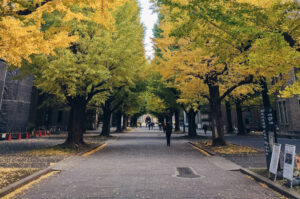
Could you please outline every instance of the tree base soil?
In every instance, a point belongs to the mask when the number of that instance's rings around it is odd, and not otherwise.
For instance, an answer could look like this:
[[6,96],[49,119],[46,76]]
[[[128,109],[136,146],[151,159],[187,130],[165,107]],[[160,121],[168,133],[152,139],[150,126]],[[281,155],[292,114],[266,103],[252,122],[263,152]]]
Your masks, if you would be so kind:
[[257,153],[261,152],[256,149],[250,147],[238,145],[230,143],[228,143],[224,146],[213,146],[211,140],[201,140],[203,141],[194,142],[194,144],[198,146],[206,149],[213,152],[213,153],[221,155],[230,155],[245,154],[249,154]]

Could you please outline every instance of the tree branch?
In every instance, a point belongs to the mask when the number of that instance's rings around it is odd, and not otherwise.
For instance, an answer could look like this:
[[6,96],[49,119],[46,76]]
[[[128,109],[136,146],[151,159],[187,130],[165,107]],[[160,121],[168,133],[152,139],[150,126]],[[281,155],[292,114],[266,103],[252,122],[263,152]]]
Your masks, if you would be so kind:
[[40,3],[36,4],[35,5],[33,9],[27,9],[21,10],[16,12],[17,15],[23,16],[28,15],[34,12],[35,10],[49,2],[54,1],[52,0],[45,0]]
[[253,75],[251,75],[247,77],[246,78],[230,88],[226,91],[225,91],[221,97],[220,96],[219,101],[221,101],[229,94],[235,89],[240,86],[251,83],[252,81],[253,83]]

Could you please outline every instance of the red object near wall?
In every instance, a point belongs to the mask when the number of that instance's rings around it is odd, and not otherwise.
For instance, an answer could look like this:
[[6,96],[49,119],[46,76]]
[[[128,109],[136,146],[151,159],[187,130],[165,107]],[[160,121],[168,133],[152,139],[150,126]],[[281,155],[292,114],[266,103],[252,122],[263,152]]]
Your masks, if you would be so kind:
[[12,137],[10,132],[9,134],[8,139],[8,141],[11,141]]
[[44,131],[44,136],[48,135],[47,134],[47,130]]
[[26,134],[26,139],[29,139],[30,137],[30,135],[28,131]]
[[21,140],[21,132],[19,132],[18,137],[19,140]]
[[39,130],[39,137],[43,136],[42,135],[41,130]]

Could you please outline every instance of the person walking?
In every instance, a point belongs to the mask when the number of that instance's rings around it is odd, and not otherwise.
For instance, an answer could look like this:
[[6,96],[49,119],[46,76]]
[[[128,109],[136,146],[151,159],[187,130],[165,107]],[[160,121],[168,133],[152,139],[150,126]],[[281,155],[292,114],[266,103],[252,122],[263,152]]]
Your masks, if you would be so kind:
[[172,126],[168,121],[166,124],[166,132],[167,146],[170,147],[170,142],[172,131]]

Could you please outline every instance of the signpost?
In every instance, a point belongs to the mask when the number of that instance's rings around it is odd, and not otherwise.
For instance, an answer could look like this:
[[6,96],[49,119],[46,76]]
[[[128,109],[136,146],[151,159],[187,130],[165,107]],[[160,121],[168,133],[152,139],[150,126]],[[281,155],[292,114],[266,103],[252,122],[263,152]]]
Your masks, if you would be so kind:
[[272,108],[270,107],[266,107],[263,109],[261,109],[261,119],[263,130],[264,142],[264,146],[267,164],[267,168],[269,169],[270,165],[272,152],[271,149],[270,142],[271,144],[275,143],[275,138],[276,134],[275,130],[275,126],[273,118]]
[[277,174],[279,161],[281,149],[281,144],[280,144],[277,143],[273,145],[273,147],[271,161],[269,169],[269,173],[273,173],[275,176],[274,181],[276,181]]
[[285,147],[284,162],[283,173],[283,177],[289,180],[291,184],[291,189],[292,187],[293,176],[294,166],[295,153],[296,147],[294,145],[290,145],[286,144]]

